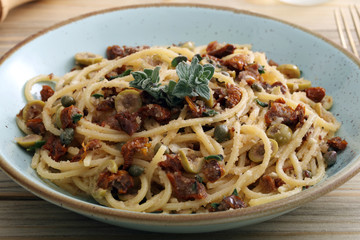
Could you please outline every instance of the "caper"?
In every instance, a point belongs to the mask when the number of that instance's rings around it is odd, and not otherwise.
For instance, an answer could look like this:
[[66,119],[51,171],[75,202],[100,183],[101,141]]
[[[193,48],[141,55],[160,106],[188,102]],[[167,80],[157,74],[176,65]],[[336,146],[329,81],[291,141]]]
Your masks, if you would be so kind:
[[179,63],[184,61],[185,62],[188,60],[186,56],[183,56],[181,55],[176,57],[172,60],[171,65],[172,67],[176,67]]
[[[264,158],[265,150],[263,142],[260,142],[256,144],[249,150],[248,155],[249,159],[254,162],[262,162]],[[272,153],[271,152],[271,157],[274,157],[278,150],[278,144],[275,140],[271,139],[269,139],[270,141]]]
[[204,163],[205,159],[202,157],[195,151],[191,149],[185,148],[181,149],[179,149],[179,157],[182,165],[185,171],[189,173],[195,173],[193,174],[199,173]]
[[333,98],[330,96],[326,95],[322,100],[321,103],[326,110],[330,110],[333,104]]
[[133,164],[133,166],[132,164],[128,170],[129,174],[134,177],[137,177],[141,175],[142,173],[143,175],[144,169],[144,168],[140,166],[136,165]]
[[28,148],[32,146],[37,142],[42,140],[42,136],[34,134],[30,134],[23,137],[15,138],[16,142],[21,146],[25,148]]
[[226,76],[230,77],[230,74],[229,73],[225,71],[221,71],[221,75],[222,73],[225,77]]
[[22,117],[25,122],[30,119],[33,119],[39,116],[41,113],[45,104],[43,101],[39,100],[34,100],[28,102],[23,109],[22,113]]
[[267,130],[266,133],[268,137],[274,139],[279,145],[283,145],[287,143],[291,140],[292,135],[292,131],[287,125],[283,124],[273,124],[275,125],[271,125]]
[[[156,155],[157,152],[163,144],[160,142],[158,142],[154,147],[154,152]],[[169,154],[170,152],[169,148],[166,146],[164,147],[166,148],[164,154]]]
[[296,65],[290,64],[282,64],[277,67],[278,72],[279,71],[287,77],[290,78],[300,78],[301,74],[300,70],[299,69]]
[[62,144],[67,145],[69,145],[72,141],[74,137],[74,129],[72,128],[66,128],[65,130],[61,132],[60,136],[60,140]]
[[186,48],[192,51],[195,49],[195,43],[191,41],[188,41],[184,43],[180,43],[179,46],[183,48]]
[[336,151],[330,151],[326,152],[323,156],[328,167],[329,167],[335,164],[335,163],[337,159],[337,155]]
[[66,95],[64,96],[62,96],[61,99],[61,103],[64,107],[68,107],[72,105],[75,105],[76,103],[75,99],[73,97]]
[[291,79],[287,79],[286,84],[291,91],[301,91],[311,87],[311,81],[302,78],[296,79],[298,78],[293,78]]
[[252,84],[251,87],[254,91],[259,92],[261,92],[263,89],[260,84],[255,82],[255,83]]
[[87,66],[92,64],[97,63],[102,61],[103,57],[99,55],[87,52],[80,52],[82,53],[78,53],[75,55],[75,59],[76,63]]
[[122,112],[127,111],[131,113],[138,111],[141,107],[142,106],[142,102],[141,97],[139,91],[138,91],[134,89],[127,89],[122,91],[116,96],[115,101],[115,108],[117,112]]
[[215,128],[214,133],[214,137],[216,141],[220,143],[230,139],[230,134],[227,126],[225,125],[217,125]]

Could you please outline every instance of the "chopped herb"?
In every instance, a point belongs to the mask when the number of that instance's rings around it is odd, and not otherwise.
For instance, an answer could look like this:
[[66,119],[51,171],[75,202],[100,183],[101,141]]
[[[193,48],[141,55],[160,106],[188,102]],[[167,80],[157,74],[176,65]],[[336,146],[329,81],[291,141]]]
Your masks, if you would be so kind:
[[239,196],[238,193],[237,189],[234,189],[233,193],[232,194],[232,195]]
[[74,114],[72,117],[72,119],[73,123],[77,123],[82,117],[84,115],[80,114]]
[[128,69],[122,73],[121,74],[110,77],[109,80],[112,80],[116,78],[124,77],[130,75],[130,73],[133,71],[130,69]]
[[196,54],[192,57],[195,58],[197,58],[199,62],[203,59],[202,58],[200,54]]
[[176,57],[172,60],[171,65],[172,67],[176,67],[180,62],[186,62],[188,60],[187,57],[181,55]]
[[303,72],[304,71],[300,70],[300,78],[304,77],[303,76]]
[[268,104],[260,101],[261,100],[255,99],[256,102],[259,106],[264,107],[268,107]]
[[97,99],[102,98],[100,97],[104,97],[104,95],[97,93],[96,93],[91,96]]
[[196,176],[195,174],[195,180],[200,183],[204,182],[203,181],[203,178],[197,174]]
[[158,213],[162,213],[163,211],[162,210],[158,210],[156,211],[150,212],[156,214]]
[[215,70],[211,64],[200,65],[198,59],[196,58],[192,60],[191,65],[181,61],[176,67],[176,72],[179,78],[178,82],[171,80],[168,85],[161,85],[159,82],[160,78],[159,75],[160,67],[156,67],[155,69],[144,69],[144,71],[137,71],[131,73],[134,78],[134,80],[130,82],[130,86],[145,91],[156,99],[165,101],[170,108],[181,104],[186,96],[193,97],[199,96],[208,100],[210,97],[210,90],[207,84],[213,75]]
[[213,159],[218,161],[222,161],[224,159],[223,155],[219,154],[217,155],[210,155],[206,157],[203,158],[206,160],[212,160]]
[[265,72],[264,66],[259,66],[258,71],[260,74],[264,74]]
[[220,204],[218,203],[211,203],[210,206],[215,209],[217,209],[218,208]]
[[197,186],[198,182],[196,181],[195,181],[192,186],[192,191],[193,189],[194,193],[198,193],[198,184]]
[[34,151],[38,148],[40,148],[47,142],[44,140],[39,140],[41,141],[36,141],[35,144],[26,149],[28,151]]
[[212,109],[210,109],[202,113],[203,116],[210,117],[214,116],[218,114],[218,112]]

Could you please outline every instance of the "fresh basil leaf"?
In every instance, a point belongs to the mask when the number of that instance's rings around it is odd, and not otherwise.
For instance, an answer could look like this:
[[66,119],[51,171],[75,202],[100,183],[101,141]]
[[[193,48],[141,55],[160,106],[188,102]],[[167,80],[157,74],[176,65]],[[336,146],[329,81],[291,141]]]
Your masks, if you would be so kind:
[[174,88],[172,94],[177,97],[182,98],[183,98],[192,94],[193,90],[187,83],[185,80],[179,80],[175,87]]
[[193,57],[193,59],[195,58],[199,59],[198,60],[199,63],[202,59],[202,58],[200,54],[195,54]]
[[171,65],[172,67],[176,67],[180,62],[186,62],[188,60],[186,56],[183,56],[181,55],[176,57],[172,60]]
[[210,71],[211,74],[206,78],[209,80],[210,80],[214,74],[215,70],[214,66],[210,64],[206,64],[204,65],[203,66],[204,72],[206,71]]
[[144,69],[144,73],[145,73],[147,78],[151,78],[153,71],[152,69]]
[[210,98],[210,90],[208,86],[209,85],[201,84],[203,85],[199,85],[195,87],[195,92],[201,97],[205,98],[207,100],[211,99]]
[[189,73],[188,68],[189,68],[187,64],[183,62],[181,62],[177,65],[176,70],[176,72],[180,80],[181,79],[187,79],[189,75]]

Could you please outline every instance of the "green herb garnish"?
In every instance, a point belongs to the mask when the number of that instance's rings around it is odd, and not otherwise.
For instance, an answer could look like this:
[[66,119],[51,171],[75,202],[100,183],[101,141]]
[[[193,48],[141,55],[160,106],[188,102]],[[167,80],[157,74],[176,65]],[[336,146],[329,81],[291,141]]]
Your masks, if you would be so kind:
[[264,107],[268,107],[268,104],[260,101],[261,100],[255,99],[256,102],[259,106]]
[[206,111],[201,114],[206,117],[210,117],[214,116],[218,114],[218,112],[212,109],[210,109]]
[[72,116],[72,120],[74,124],[78,122],[82,117],[84,115],[80,114],[75,114]]
[[127,70],[120,74],[115,76],[110,77],[109,80],[112,80],[116,78],[124,77],[130,75],[130,73],[133,71],[131,69],[127,69]]
[[206,160],[212,160],[213,159],[217,161],[222,161],[224,159],[223,155],[219,154],[217,155],[210,155],[203,158]]
[[203,181],[203,178],[197,174],[196,176],[195,174],[195,180],[200,183],[204,182]]
[[232,195],[238,196],[238,192],[237,189],[234,189]]
[[41,141],[36,141],[35,144],[26,149],[28,151],[34,151],[38,148],[40,148],[47,142],[44,140],[39,140]]
[[161,85],[159,82],[159,75],[160,67],[156,67],[155,69],[144,69],[144,71],[137,71],[131,73],[134,78],[134,80],[130,82],[130,86],[145,91],[157,100],[165,101],[170,108],[181,104],[186,96],[193,97],[199,96],[208,100],[210,97],[210,90],[207,84],[213,75],[215,70],[213,66],[209,64],[201,65],[200,66],[198,58],[194,58],[190,65],[184,62],[180,62],[176,67],[176,72],[179,78],[178,82],[172,81],[174,80],[169,81],[168,85]]
[[172,60],[171,65],[172,67],[176,67],[180,62],[186,62],[188,60],[186,56],[183,56],[181,55],[176,57]]
[[218,203],[211,203],[210,206],[215,209],[217,209],[218,208],[220,204]]
[[199,62],[203,59],[202,58],[200,54],[196,54],[192,57],[195,58],[196,58],[200,61]]
[[264,74],[265,72],[264,66],[259,66],[258,71],[260,74]]
[[104,97],[104,95],[97,93],[96,93],[91,96],[97,99],[102,98],[100,97]]

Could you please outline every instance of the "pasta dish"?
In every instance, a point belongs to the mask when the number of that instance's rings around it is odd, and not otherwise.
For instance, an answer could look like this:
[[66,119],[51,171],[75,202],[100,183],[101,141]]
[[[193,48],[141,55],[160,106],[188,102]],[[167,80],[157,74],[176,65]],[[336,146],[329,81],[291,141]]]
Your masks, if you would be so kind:
[[[336,162],[337,153],[345,149],[348,142],[334,135],[341,125],[330,112],[333,100],[321,86],[304,78],[298,66],[288,63],[280,64],[266,58],[265,53],[252,51],[251,45],[228,44],[215,41],[203,46],[195,46],[192,41],[176,45],[156,47],[143,46],[133,47],[113,45],[106,49],[107,58],[91,53],[79,53],[75,55],[75,67],[61,78],[51,74],[38,76],[26,82],[25,93],[27,103],[16,117],[17,125],[27,136],[16,138],[18,144],[33,153],[31,165],[41,178],[48,180],[73,194],[90,196],[102,205],[130,211],[166,213],[197,213],[222,211],[255,206],[291,196],[321,181],[326,174],[325,170]],[[42,85],[39,97],[33,96],[32,91],[34,85]]]

